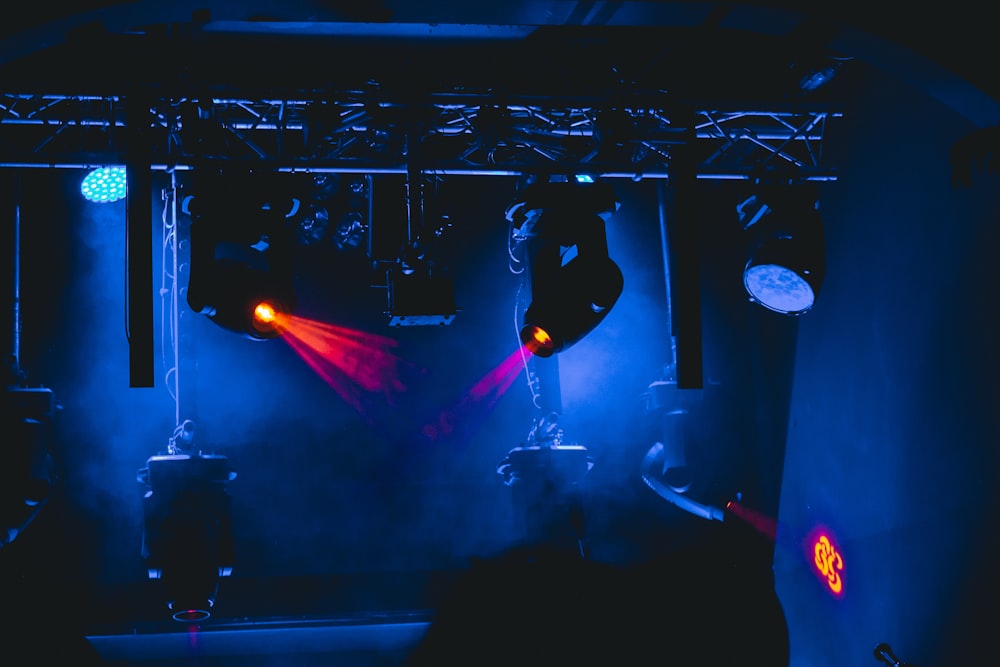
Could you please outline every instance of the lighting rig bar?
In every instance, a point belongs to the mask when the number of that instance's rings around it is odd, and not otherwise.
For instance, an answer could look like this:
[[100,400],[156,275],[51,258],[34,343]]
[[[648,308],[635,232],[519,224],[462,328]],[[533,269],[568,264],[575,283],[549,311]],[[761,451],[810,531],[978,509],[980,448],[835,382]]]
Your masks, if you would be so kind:
[[[836,180],[835,170],[823,165],[823,146],[828,122],[843,115],[830,109],[722,109],[706,105],[678,114],[667,101],[648,96],[625,101],[613,107],[590,100],[528,100],[500,103],[494,96],[452,92],[422,96],[420,102],[389,100],[373,91],[349,91],[339,95],[327,93],[314,99],[190,98],[148,98],[150,157],[154,169],[186,169],[213,161],[245,162],[278,170],[353,173],[407,173],[407,156],[414,138],[420,142],[421,172],[437,174],[519,175],[524,173],[575,172],[607,177],[665,177],[677,145],[691,145],[699,179],[747,179],[769,168],[793,170],[804,180]],[[90,168],[125,162],[129,97],[96,95],[0,94],[0,167]]]

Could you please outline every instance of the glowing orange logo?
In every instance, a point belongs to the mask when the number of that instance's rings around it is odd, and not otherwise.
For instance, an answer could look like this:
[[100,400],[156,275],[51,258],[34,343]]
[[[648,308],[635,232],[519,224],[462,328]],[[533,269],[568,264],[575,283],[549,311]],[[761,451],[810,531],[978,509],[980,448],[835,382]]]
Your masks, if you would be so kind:
[[844,568],[844,562],[842,557],[826,535],[820,535],[814,545],[815,565],[820,574],[826,578],[827,584],[833,593],[839,595],[843,592],[843,580],[840,573]]

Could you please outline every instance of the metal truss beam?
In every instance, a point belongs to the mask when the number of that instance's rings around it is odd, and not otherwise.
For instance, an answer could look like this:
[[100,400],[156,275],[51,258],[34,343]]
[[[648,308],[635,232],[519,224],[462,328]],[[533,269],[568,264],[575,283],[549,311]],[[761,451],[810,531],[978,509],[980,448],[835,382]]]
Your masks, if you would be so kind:
[[[150,154],[154,169],[184,169],[219,162],[288,171],[362,173],[407,173],[412,140],[420,141],[420,172],[436,174],[520,175],[526,173],[585,173],[607,177],[666,177],[677,145],[691,144],[699,179],[749,179],[768,172],[791,173],[800,180],[836,180],[836,170],[822,161],[827,124],[843,115],[832,109],[717,108],[707,104],[678,110],[671,101],[649,96],[599,103],[592,100],[534,99],[501,102],[487,93],[446,92],[421,96],[418,101],[389,99],[375,91],[353,90],[302,99],[148,97]],[[129,97],[95,96],[0,93],[0,167],[44,167],[85,168],[124,163],[128,138]]]

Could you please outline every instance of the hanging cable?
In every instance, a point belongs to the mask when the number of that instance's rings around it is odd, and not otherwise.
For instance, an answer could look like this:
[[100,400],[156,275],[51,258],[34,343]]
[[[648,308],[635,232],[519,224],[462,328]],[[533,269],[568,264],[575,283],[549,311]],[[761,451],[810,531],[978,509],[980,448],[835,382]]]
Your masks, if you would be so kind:
[[515,227],[513,222],[509,221],[508,225],[507,246],[508,257],[509,257],[508,267],[511,273],[515,275],[520,275],[524,273],[525,269],[523,265],[523,261],[516,253],[524,239],[515,233]]
[[172,390],[169,380],[173,371],[172,366],[168,365],[167,342],[167,331],[171,334],[170,344],[172,345],[172,338],[171,322],[168,313],[175,277],[168,268],[170,264],[169,253],[171,248],[173,231],[168,216],[170,194],[164,189],[163,194],[164,203],[161,213],[161,283],[159,291],[161,299],[161,316],[160,321],[165,324],[160,330],[161,361],[167,383],[167,389],[172,398],[176,398]]
[[[523,249],[522,242],[526,239],[516,233],[516,229],[511,216],[507,216],[509,221],[507,250],[509,259],[508,268],[512,274],[521,276],[515,296],[514,305],[514,319],[513,323],[515,338],[518,342],[522,364],[534,407],[541,409],[541,397],[536,387],[537,379],[531,370],[528,349],[520,342],[520,330],[522,318],[527,307],[525,294],[530,288],[528,277],[523,261],[517,254],[518,249]],[[519,269],[515,269],[515,264],[521,265]]]
[[514,320],[514,329],[515,337],[518,342],[522,364],[529,390],[532,396],[532,402],[535,408],[541,409],[541,396],[536,387],[538,381],[531,369],[529,354],[526,346],[520,343],[520,324],[525,308],[525,299],[524,295],[527,284],[527,278],[520,281],[515,297]]
[[[161,330],[160,334],[161,358],[164,369],[164,376],[168,393],[175,403],[175,425],[181,423],[179,373],[179,319],[178,278],[177,195],[176,173],[171,171],[171,185],[163,191],[164,204],[161,213],[162,242],[161,247],[162,264],[160,293],[161,299]],[[168,337],[169,339],[169,358],[168,355]]]

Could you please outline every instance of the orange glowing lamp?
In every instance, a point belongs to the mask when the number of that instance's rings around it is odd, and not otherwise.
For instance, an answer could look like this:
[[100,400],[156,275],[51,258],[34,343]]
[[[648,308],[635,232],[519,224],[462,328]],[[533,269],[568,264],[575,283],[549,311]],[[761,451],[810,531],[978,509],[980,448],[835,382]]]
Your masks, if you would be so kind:
[[550,356],[554,350],[554,342],[550,334],[545,330],[535,325],[528,325],[522,333],[522,340],[525,341],[525,345],[530,352],[539,356],[546,357]]
[[273,305],[267,302],[261,302],[254,308],[254,316],[255,320],[262,324],[271,324],[276,320],[277,312]]
[[827,534],[820,533],[813,544],[814,564],[817,571],[825,581],[831,592],[838,596],[843,595],[844,589],[843,573],[844,569],[844,559]]
[[273,335],[278,330],[280,311],[273,303],[266,301],[261,301],[253,308],[253,328],[260,333]]

